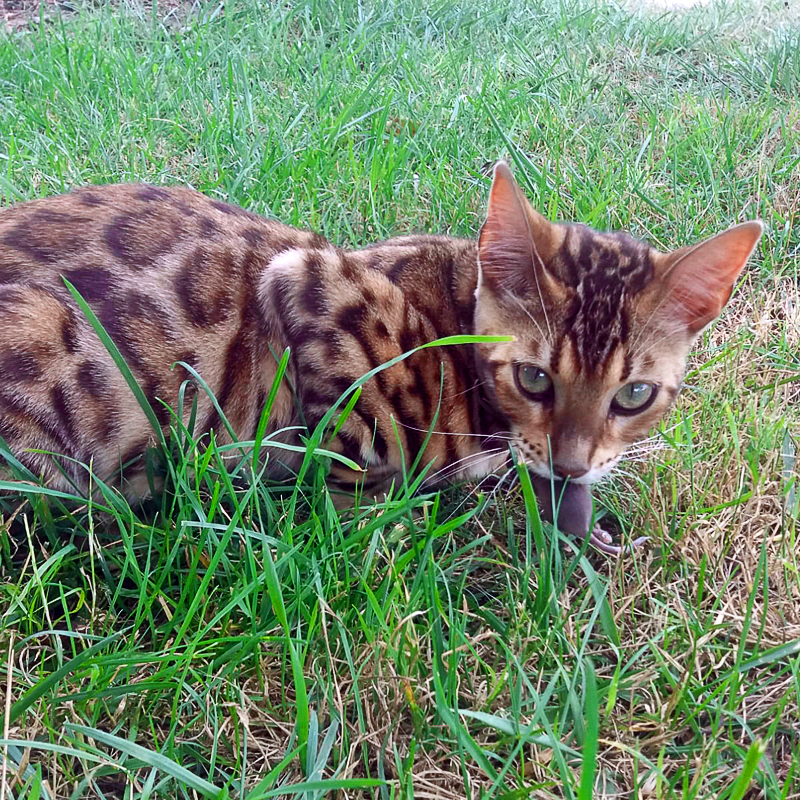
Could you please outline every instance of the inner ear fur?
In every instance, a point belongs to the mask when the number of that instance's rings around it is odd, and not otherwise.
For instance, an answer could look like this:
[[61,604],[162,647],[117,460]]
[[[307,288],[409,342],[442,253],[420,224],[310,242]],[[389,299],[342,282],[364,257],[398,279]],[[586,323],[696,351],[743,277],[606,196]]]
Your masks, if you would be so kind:
[[696,335],[719,315],[729,299],[736,281],[763,233],[763,224],[759,221],[750,221],[735,226],[697,245],[686,247],[662,256],[656,270],[656,278],[659,285],[659,304],[662,316],[669,316],[671,321],[685,326],[692,335]]
[[537,289],[557,298],[564,294],[564,289],[546,266],[561,245],[565,235],[563,228],[550,222],[534,210],[518,186],[507,163],[500,160],[495,166],[486,219],[480,233],[478,249],[481,280],[495,290],[506,289],[517,295],[523,295]]

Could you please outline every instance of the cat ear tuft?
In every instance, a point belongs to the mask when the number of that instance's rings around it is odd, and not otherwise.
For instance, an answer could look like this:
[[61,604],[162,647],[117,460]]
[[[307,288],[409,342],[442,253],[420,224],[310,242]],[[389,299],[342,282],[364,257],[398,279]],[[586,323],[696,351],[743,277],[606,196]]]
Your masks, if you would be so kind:
[[507,163],[500,160],[494,168],[486,221],[481,229],[478,246],[481,280],[495,290],[506,289],[516,294],[524,294],[537,289],[561,295],[561,287],[545,266],[563,241],[564,232],[535,211],[519,188]]
[[750,221],[735,226],[699,244],[684,248],[667,255],[661,273],[670,302],[666,306],[669,314],[684,324],[693,335],[698,333],[718,316],[730,298],[735,283],[762,234],[764,225],[759,221]]

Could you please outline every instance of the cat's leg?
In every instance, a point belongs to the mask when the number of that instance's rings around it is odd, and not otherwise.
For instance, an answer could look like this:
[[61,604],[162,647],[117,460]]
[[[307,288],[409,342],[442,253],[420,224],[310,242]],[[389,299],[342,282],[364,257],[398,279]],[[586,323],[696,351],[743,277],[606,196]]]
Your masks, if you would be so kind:
[[559,481],[553,488],[550,480],[534,475],[532,481],[542,517],[549,522],[555,522],[553,503],[554,495],[558,511],[557,525],[560,530],[583,539],[588,539],[594,547],[606,553],[619,555],[627,552],[647,541],[647,537],[639,537],[627,546],[614,545],[612,537],[598,525],[591,527],[592,517],[592,501],[590,487],[585,484],[570,482],[562,486]]
[[402,483],[402,474],[389,465],[373,465],[366,469],[356,472],[340,464],[333,464],[326,480],[334,507],[341,511],[360,508],[385,501],[389,497],[398,497],[398,488]]

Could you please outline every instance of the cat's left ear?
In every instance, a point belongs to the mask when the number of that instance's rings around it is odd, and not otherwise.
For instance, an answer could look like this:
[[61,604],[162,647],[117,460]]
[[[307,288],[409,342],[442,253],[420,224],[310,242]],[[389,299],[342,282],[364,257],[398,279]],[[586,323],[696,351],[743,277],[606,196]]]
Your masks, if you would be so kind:
[[699,244],[681,249],[666,255],[657,274],[666,285],[666,303],[662,306],[663,310],[686,327],[692,335],[696,335],[720,314],[730,297],[735,283],[762,234],[764,225],[759,221],[750,221],[735,226]]

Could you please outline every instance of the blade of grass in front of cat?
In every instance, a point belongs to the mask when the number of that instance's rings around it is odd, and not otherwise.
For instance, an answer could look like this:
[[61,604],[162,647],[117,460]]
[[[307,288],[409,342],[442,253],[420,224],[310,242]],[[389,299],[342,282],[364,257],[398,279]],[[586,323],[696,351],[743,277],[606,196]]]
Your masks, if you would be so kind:
[[326,430],[341,404],[353,393],[360,389],[364,384],[377,374],[405,360],[418,351],[430,348],[457,345],[514,341],[514,336],[455,335],[441,338],[419,346],[401,354],[374,368],[352,383],[331,406],[323,416],[309,438],[305,456],[297,472],[297,483],[291,499],[290,517],[293,518],[300,486],[310,466],[313,455],[323,438]]
[[268,589],[274,613],[283,631],[285,646],[288,650],[295,693],[296,731],[299,744],[299,756],[302,764],[305,758],[310,722],[310,714],[307,688],[305,678],[297,649],[289,625],[280,581],[277,574],[274,561],[270,549],[264,549],[264,565]]
[[290,351],[288,346],[284,351],[277,365],[275,376],[273,380],[256,429],[256,433],[253,448],[253,471],[257,470],[262,441],[266,431],[271,411],[288,367],[290,356]]
[[161,447],[162,452],[167,452],[166,443],[161,426],[141,387],[131,371],[123,355],[89,305],[78,291],[67,278],[61,277],[64,283],[110,356],[130,389],[142,411],[146,416]]

